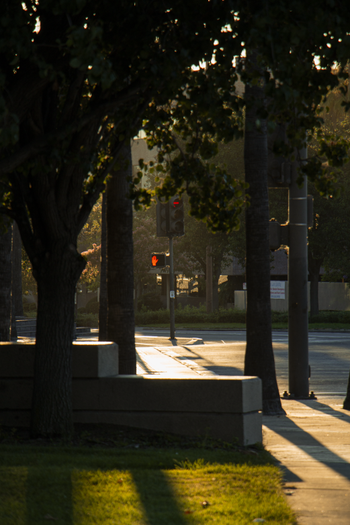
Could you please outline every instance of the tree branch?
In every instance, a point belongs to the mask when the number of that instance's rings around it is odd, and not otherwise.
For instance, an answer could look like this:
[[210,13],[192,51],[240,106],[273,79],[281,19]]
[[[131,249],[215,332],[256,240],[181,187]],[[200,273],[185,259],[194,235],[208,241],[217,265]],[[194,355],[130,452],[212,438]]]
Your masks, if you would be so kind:
[[82,117],[67,125],[62,127],[57,131],[43,134],[19,150],[0,161],[0,176],[10,173],[31,158],[44,151],[47,146],[51,143],[56,143],[62,140],[71,134],[79,130],[90,123],[93,119],[102,119],[104,116],[113,114],[121,107],[134,99],[140,97],[140,92],[144,93],[148,87],[148,83],[136,83],[130,88],[122,91],[117,98],[106,101],[102,103]]

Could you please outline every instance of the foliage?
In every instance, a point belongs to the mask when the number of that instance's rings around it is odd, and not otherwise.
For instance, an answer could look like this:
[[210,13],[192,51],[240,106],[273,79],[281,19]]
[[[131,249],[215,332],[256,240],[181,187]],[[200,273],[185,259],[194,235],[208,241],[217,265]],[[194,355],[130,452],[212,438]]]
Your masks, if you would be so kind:
[[97,314],[99,313],[99,302],[97,301],[97,297],[94,297],[88,301],[85,307],[80,308],[78,309],[78,313]]
[[[317,153],[302,168],[324,194],[331,194],[335,171],[347,158],[347,142],[334,136],[320,136],[318,131],[322,122],[318,107],[321,102],[346,74],[345,65],[349,55],[349,6],[341,0],[334,9],[334,0],[284,3],[277,0],[260,3],[250,1],[204,2],[197,0],[188,3],[158,0],[143,3],[120,0],[117,9],[111,9],[111,0],[67,0],[12,1],[6,0],[1,13],[0,62],[0,141],[1,211],[16,220],[38,285],[39,296],[37,355],[45,356],[50,337],[51,358],[60,354],[59,363],[69,363],[61,354],[69,351],[73,303],[61,309],[62,316],[52,315],[54,302],[40,300],[56,286],[56,295],[63,298],[63,290],[69,290],[70,297],[85,264],[77,249],[77,237],[103,188],[109,172],[117,166],[119,152],[144,124],[152,145],[162,145],[156,169],[167,173],[156,192],[160,199],[187,190],[192,214],[206,221],[213,231],[233,231],[238,227],[240,212],[246,201],[245,185],[209,159],[217,153],[217,142],[242,136],[244,101],[234,86],[239,76],[248,85],[259,80],[245,68],[243,60],[232,60],[242,55],[242,48],[259,50],[259,65],[265,73],[266,105],[259,105],[257,124],[268,115],[271,129],[278,122],[287,122],[289,143],[275,143],[275,151],[291,156],[304,144],[308,130],[316,130],[319,147]],[[53,389],[62,384],[58,376],[70,377],[70,372],[52,365],[54,381],[43,381],[40,386]],[[41,406],[56,396],[39,394],[39,389],[34,387],[35,418]],[[134,193],[136,205],[150,202],[150,196],[138,191]],[[53,415],[51,421],[65,422],[67,418]],[[61,407],[71,406],[67,398]],[[329,165],[323,167],[325,157]]]
[[95,245],[99,246],[101,242],[102,215],[102,195],[100,197],[92,209],[85,224],[84,225],[78,237],[78,248],[81,253],[88,250]]
[[99,287],[100,283],[101,256],[101,244],[97,246],[94,242],[91,248],[81,253],[81,254],[86,260],[86,264],[79,281],[79,284],[86,284],[89,290],[94,291]]
[[163,308],[163,304],[160,295],[161,294],[157,291],[149,292],[147,292],[143,294],[142,295],[138,302],[138,309],[145,310],[143,309],[149,310],[147,309],[154,311],[159,310]]
[[[246,319],[246,312],[235,309],[220,309],[210,314],[207,313],[205,307],[196,308],[187,306],[183,309],[176,309],[175,314],[176,323],[179,323],[205,330],[208,325],[216,326],[220,330],[220,325],[225,324],[225,328],[232,328],[236,324],[244,327]],[[318,315],[313,316],[309,315],[310,328],[332,328],[337,329],[337,327],[346,328],[350,327],[350,312],[346,311],[320,311]],[[165,310],[160,310],[156,311],[141,311],[136,314],[136,325],[143,326],[161,324],[169,324],[170,316],[169,311]],[[274,327],[288,328],[288,312],[271,311],[271,317]]]
[[94,313],[87,313],[80,311],[83,309],[79,309],[76,318],[76,325],[78,326],[85,327],[98,328],[99,325],[98,320],[98,314]]
[[23,247],[22,248],[22,257],[21,261],[22,279],[22,290],[25,295],[29,293],[36,294],[37,289],[36,282],[33,275],[32,270],[32,266],[28,257]]
[[[337,182],[334,186],[334,193],[326,197],[320,196],[312,183],[307,190],[314,196],[314,212],[315,218],[313,227],[309,232],[309,263],[310,269],[314,269],[319,273],[322,265],[326,271],[322,278],[327,281],[340,280],[350,275],[349,258],[350,247],[348,242],[349,236],[349,197],[350,187],[349,183],[350,165],[346,164],[338,170]],[[341,104],[348,99],[336,88],[330,95],[328,112],[324,111],[324,124],[321,129],[324,135],[335,134],[341,135],[346,139],[350,139],[350,124],[349,115],[343,113]],[[309,150],[312,154],[316,147],[314,142],[310,142]]]
[[[258,82],[257,73],[246,67],[245,59],[231,61],[242,56],[242,48],[258,50],[257,60],[264,77],[264,96],[260,103],[257,99],[258,123],[267,117],[269,132],[274,131],[281,122],[287,124],[287,142],[278,136],[273,145],[273,152],[294,161],[296,154],[314,136],[317,140],[317,149],[301,166],[300,175],[307,175],[323,195],[332,194],[338,170],[348,159],[348,140],[340,133],[325,133],[322,129],[322,112],[335,86],[343,93],[347,93],[347,83],[343,81],[348,77],[347,63],[350,43],[346,35],[349,9],[345,2],[339,2],[337,13],[333,9],[331,0],[324,5],[313,1],[305,6],[299,2],[284,4],[276,0],[268,3],[235,2],[235,15],[216,43],[213,59],[201,68],[192,68],[184,78],[185,89],[164,105],[151,108],[144,123],[150,146],[159,146],[158,164],[150,167],[140,163],[140,169],[158,171],[163,179],[162,186],[155,189],[158,198],[167,198],[176,191],[187,191],[190,198],[191,212],[200,219],[206,220],[212,230],[234,230],[239,223],[239,212],[244,203],[243,193],[244,185],[235,180],[228,171],[212,162],[221,140],[228,141],[242,137],[244,100],[239,89],[239,80],[251,85]],[[345,99],[341,105],[348,110],[350,103]],[[140,202],[148,201],[144,193],[140,195]]]
[[[257,80],[244,67],[244,60],[231,60],[241,55],[242,45],[259,50],[259,65],[266,70],[266,91],[268,106],[259,108],[261,119],[269,114],[271,130],[280,120],[288,123],[289,144],[275,143],[275,151],[294,154],[294,148],[303,145],[308,130],[315,130],[319,143],[318,151],[302,168],[324,193],[330,193],[334,176],[331,170],[338,168],[346,158],[347,142],[330,134],[319,132],[322,119],[319,108],[334,86],[345,92],[347,85],[340,83],[347,74],[345,69],[349,44],[346,35],[348,8],[341,2],[335,15],[330,1],[321,6],[315,0],[305,6],[296,1],[286,6],[276,1],[256,6],[254,2],[213,3],[198,11],[194,2],[186,12],[177,4],[163,11],[155,0],[144,11],[126,2],[119,3],[118,16],[111,16],[108,0],[100,2],[98,11],[92,2],[70,2],[69,11],[65,3],[53,4],[51,0],[42,0],[36,6],[33,2],[7,4],[3,14],[4,33],[0,48],[6,63],[13,65],[3,69],[1,104],[3,122],[1,172],[9,184],[4,194],[8,206],[15,195],[30,195],[34,188],[13,171],[18,168],[24,173],[40,172],[39,156],[45,152],[50,169],[58,170],[67,187],[73,173],[82,198],[76,227],[80,230],[103,185],[103,180],[116,159],[126,133],[136,129],[143,116],[151,145],[163,145],[156,169],[166,175],[156,193],[160,198],[187,189],[192,214],[207,221],[213,230],[229,230],[237,228],[240,210],[244,203],[244,185],[218,164],[210,160],[218,151],[218,142],[242,137],[244,100],[236,86],[238,78],[248,83]],[[27,128],[35,132],[18,153],[18,138],[28,113],[28,105],[16,104],[14,96],[23,96],[19,88],[27,82],[32,86],[33,99],[51,94],[53,102],[59,96],[58,112],[53,113],[54,104],[50,106],[51,119],[45,129],[27,121]],[[94,147],[89,148],[86,141],[74,149],[70,137],[93,123],[98,123],[92,134]],[[80,164],[80,174],[64,169],[68,158]],[[123,52],[121,56],[115,34],[123,34]],[[143,192],[136,193],[136,202],[150,202]],[[38,74],[35,80],[25,69],[28,62]],[[35,260],[32,244],[26,239],[26,247],[31,259]],[[18,216],[21,210],[7,207],[6,212]],[[189,68],[204,59],[205,67]],[[6,97],[8,92],[12,92],[13,106]],[[323,167],[325,156],[331,169]],[[21,208],[22,222],[28,217]],[[35,28],[36,20],[40,20],[40,30]],[[27,234],[32,230],[26,222]]]
[[[220,309],[212,313],[207,313],[205,306],[197,308],[189,306],[182,308],[177,308],[175,311],[175,315],[176,323],[230,323],[245,323],[245,311],[241,311],[234,309]],[[141,325],[139,326],[155,323],[168,323],[170,319],[170,314],[168,310],[159,310],[157,311],[141,311],[136,314],[136,324]]]

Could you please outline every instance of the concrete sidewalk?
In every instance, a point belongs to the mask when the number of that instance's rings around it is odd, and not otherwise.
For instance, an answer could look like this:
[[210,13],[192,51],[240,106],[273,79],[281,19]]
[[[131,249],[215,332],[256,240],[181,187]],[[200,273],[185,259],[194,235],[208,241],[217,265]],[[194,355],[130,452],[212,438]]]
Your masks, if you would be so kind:
[[285,481],[285,493],[291,506],[296,512],[299,524],[316,525],[324,525],[329,524],[350,525],[350,412],[342,409],[343,398],[333,397],[326,397],[319,395],[317,400],[307,400],[303,401],[287,400],[282,401],[287,416],[275,417],[263,416],[263,441],[266,448],[277,460],[282,469]]
[[[342,409],[343,398],[318,395],[318,399],[301,401],[289,400],[281,400],[287,416],[273,417],[263,416],[263,442],[265,447],[276,459],[283,472],[285,483],[284,490],[289,503],[298,516],[298,523],[302,525],[323,525],[327,524],[350,525],[350,412]],[[138,358],[138,374],[179,375],[189,376],[214,375],[210,371],[192,361],[187,361],[175,348],[192,344],[199,344],[200,340],[177,340],[170,350],[171,341],[162,337],[157,346],[137,346]]]

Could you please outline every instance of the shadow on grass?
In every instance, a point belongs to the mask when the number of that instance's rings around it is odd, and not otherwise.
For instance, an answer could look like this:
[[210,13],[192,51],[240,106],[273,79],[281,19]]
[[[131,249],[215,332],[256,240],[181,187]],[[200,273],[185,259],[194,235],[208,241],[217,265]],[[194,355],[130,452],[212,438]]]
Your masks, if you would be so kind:
[[189,522],[185,519],[184,512],[178,505],[176,496],[165,475],[161,470],[151,471],[142,470],[138,471],[132,470],[132,476],[135,484],[144,510],[146,521],[148,525],[156,525],[160,523],[179,525],[184,525]]
[[[38,518],[48,523],[63,523],[66,525],[73,525],[73,514],[72,491],[71,470],[67,469],[58,473],[56,469],[51,469],[48,465],[48,470],[52,470],[52,477],[45,476],[43,481],[42,470],[35,467],[29,467],[27,471],[26,496],[26,525],[38,525]],[[60,490],[56,490],[59,482]]]

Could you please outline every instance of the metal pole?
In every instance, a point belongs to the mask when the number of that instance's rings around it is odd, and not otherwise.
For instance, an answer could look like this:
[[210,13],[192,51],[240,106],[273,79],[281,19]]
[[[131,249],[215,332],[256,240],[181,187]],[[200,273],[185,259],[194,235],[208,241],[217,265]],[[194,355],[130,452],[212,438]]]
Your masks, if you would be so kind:
[[169,236],[169,247],[170,269],[169,279],[170,281],[170,289],[169,293],[170,305],[170,339],[173,340],[175,339],[175,298],[174,279],[174,275],[173,252],[173,238]]
[[[289,188],[289,259],[288,270],[289,292],[289,396],[297,398],[309,398],[309,370],[308,347],[308,272],[307,249],[307,181],[305,177],[303,186],[299,188],[296,181],[298,175],[296,162],[292,169],[292,179]],[[307,153],[306,148],[300,151],[301,159],[306,159]]]
[[207,245],[206,250],[206,305],[207,313],[213,313],[213,285],[212,262],[212,247]]

